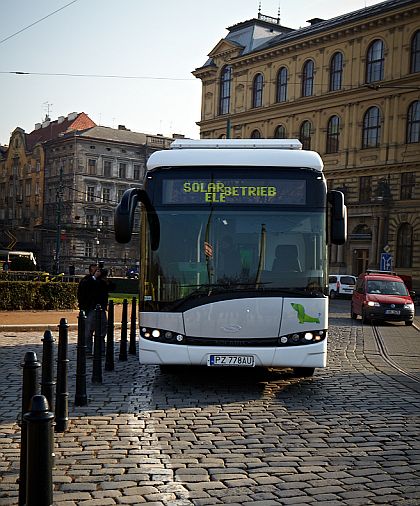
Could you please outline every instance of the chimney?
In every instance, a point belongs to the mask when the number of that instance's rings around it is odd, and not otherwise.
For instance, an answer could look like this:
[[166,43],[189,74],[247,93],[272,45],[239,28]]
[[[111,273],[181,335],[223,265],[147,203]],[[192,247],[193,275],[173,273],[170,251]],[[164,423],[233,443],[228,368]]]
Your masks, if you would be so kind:
[[126,130],[128,129],[124,126],[126,125],[118,125],[118,130]]
[[326,20],[319,18],[313,18],[309,20],[306,21],[312,25],[312,26],[324,21]]
[[36,130],[40,129],[42,125],[40,124],[42,123],[36,123],[35,126],[34,130],[35,129]]
[[71,121],[77,118],[78,114],[77,112],[71,112],[73,113],[69,113],[67,117],[68,120]]
[[63,122],[64,122],[65,118],[64,116],[59,116],[57,122],[59,124]]

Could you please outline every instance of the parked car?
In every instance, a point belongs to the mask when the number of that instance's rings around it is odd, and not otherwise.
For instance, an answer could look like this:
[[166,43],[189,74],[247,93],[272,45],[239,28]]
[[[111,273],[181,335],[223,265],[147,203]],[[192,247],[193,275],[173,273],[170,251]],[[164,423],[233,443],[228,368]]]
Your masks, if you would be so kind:
[[351,318],[355,319],[360,315],[365,324],[372,320],[393,321],[404,321],[406,325],[412,325],[414,317],[414,305],[413,300],[415,293],[408,290],[403,280],[395,273],[376,271],[367,271],[358,277],[355,289],[352,296],[351,307]]
[[126,277],[132,279],[138,279],[139,277],[139,270],[138,266],[132,266],[126,270]]
[[341,296],[346,296],[351,297],[353,293],[356,283],[356,277],[352,275],[342,274],[330,274],[329,277],[329,294],[330,298],[333,298]]

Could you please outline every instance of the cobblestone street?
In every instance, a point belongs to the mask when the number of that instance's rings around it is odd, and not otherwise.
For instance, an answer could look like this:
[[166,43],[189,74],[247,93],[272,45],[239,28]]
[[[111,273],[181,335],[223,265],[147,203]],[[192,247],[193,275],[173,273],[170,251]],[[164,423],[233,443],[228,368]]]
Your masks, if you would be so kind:
[[[226,504],[256,505],[289,504],[365,505],[378,504],[413,506],[420,504],[420,387],[400,380],[397,371],[381,361],[374,349],[369,329],[337,315],[330,328],[328,369],[318,370],[312,379],[297,379],[288,371],[185,369],[178,374],[163,374],[157,366],[138,366],[137,358],[129,355],[128,362],[119,362],[116,353],[115,372],[104,372],[104,383],[99,385],[90,383],[92,361],[88,362],[88,407],[74,408],[75,378],[75,332],[70,332],[69,430],[55,436],[54,505],[105,505],[120,504],[193,505]],[[17,505],[20,432],[15,420],[19,411],[22,370],[20,364],[26,351],[36,351],[41,360],[41,334],[19,332],[0,334],[0,400],[0,504]],[[398,328],[399,333],[416,332],[415,328]]]

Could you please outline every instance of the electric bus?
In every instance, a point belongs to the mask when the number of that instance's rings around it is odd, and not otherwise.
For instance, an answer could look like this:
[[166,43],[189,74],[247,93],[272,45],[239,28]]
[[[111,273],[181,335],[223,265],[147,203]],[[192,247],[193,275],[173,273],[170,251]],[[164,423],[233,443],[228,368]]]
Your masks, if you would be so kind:
[[292,368],[297,376],[311,376],[315,369],[326,366],[328,326],[328,286],[327,257],[328,243],[341,244],[345,243],[347,218],[343,193],[333,190],[327,191],[321,157],[316,152],[303,150],[299,140],[248,139],[244,140],[175,140],[169,150],[154,152],[148,160],[142,188],[126,190],[115,212],[115,237],[119,243],[131,241],[136,205],[141,202],[140,234],[139,319],[139,359],[141,364],[178,365],[201,365],[209,367],[271,367]]

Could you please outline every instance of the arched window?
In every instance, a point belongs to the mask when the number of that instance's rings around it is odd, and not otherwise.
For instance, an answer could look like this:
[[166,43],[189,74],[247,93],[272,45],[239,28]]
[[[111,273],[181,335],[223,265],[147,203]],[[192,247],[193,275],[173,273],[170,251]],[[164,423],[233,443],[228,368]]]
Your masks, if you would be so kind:
[[341,89],[342,85],[343,63],[343,57],[341,52],[336,52],[332,57],[330,63],[330,68],[329,91],[336,91]]
[[377,81],[382,80],[384,76],[384,46],[383,41],[378,39],[372,42],[368,49],[367,53],[366,64],[366,83],[369,83]]
[[363,119],[362,144],[362,148],[367,148],[378,147],[380,142],[381,120],[380,110],[376,107],[370,107],[366,112]]
[[329,119],[327,127],[326,150],[327,153],[337,153],[339,150],[339,140],[340,118],[335,115]]
[[261,138],[261,134],[259,130],[257,129],[256,129],[252,131],[251,135],[251,139],[259,139]]
[[407,143],[416,143],[420,142],[420,101],[415,101],[410,104],[408,109],[407,120]]
[[309,60],[304,63],[302,74],[302,84],[301,95],[304,97],[313,95],[314,68],[314,64],[312,60]]
[[286,130],[284,126],[282,125],[278,125],[275,130],[274,134],[274,138],[279,139],[285,139],[286,137]]
[[252,97],[252,107],[260,107],[262,106],[263,90],[264,79],[262,74],[260,73],[254,77],[252,92],[253,90]]
[[412,39],[411,46],[411,51],[410,72],[413,73],[420,72],[420,30],[414,34],[414,35]]
[[300,129],[299,138],[299,139],[302,144],[302,148],[308,150],[312,149],[311,148],[311,134],[312,126],[310,121],[304,121],[301,125]]
[[400,268],[411,268],[412,266],[413,237],[413,231],[412,226],[408,223],[402,223],[399,228],[397,234],[396,266]]
[[220,90],[219,113],[221,115],[228,114],[230,111],[231,86],[232,78],[232,68],[230,65],[226,65],[221,71],[220,80]]
[[281,67],[277,75],[277,88],[276,101],[279,102],[285,102],[287,99],[287,86],[288,72],[286,67]]

